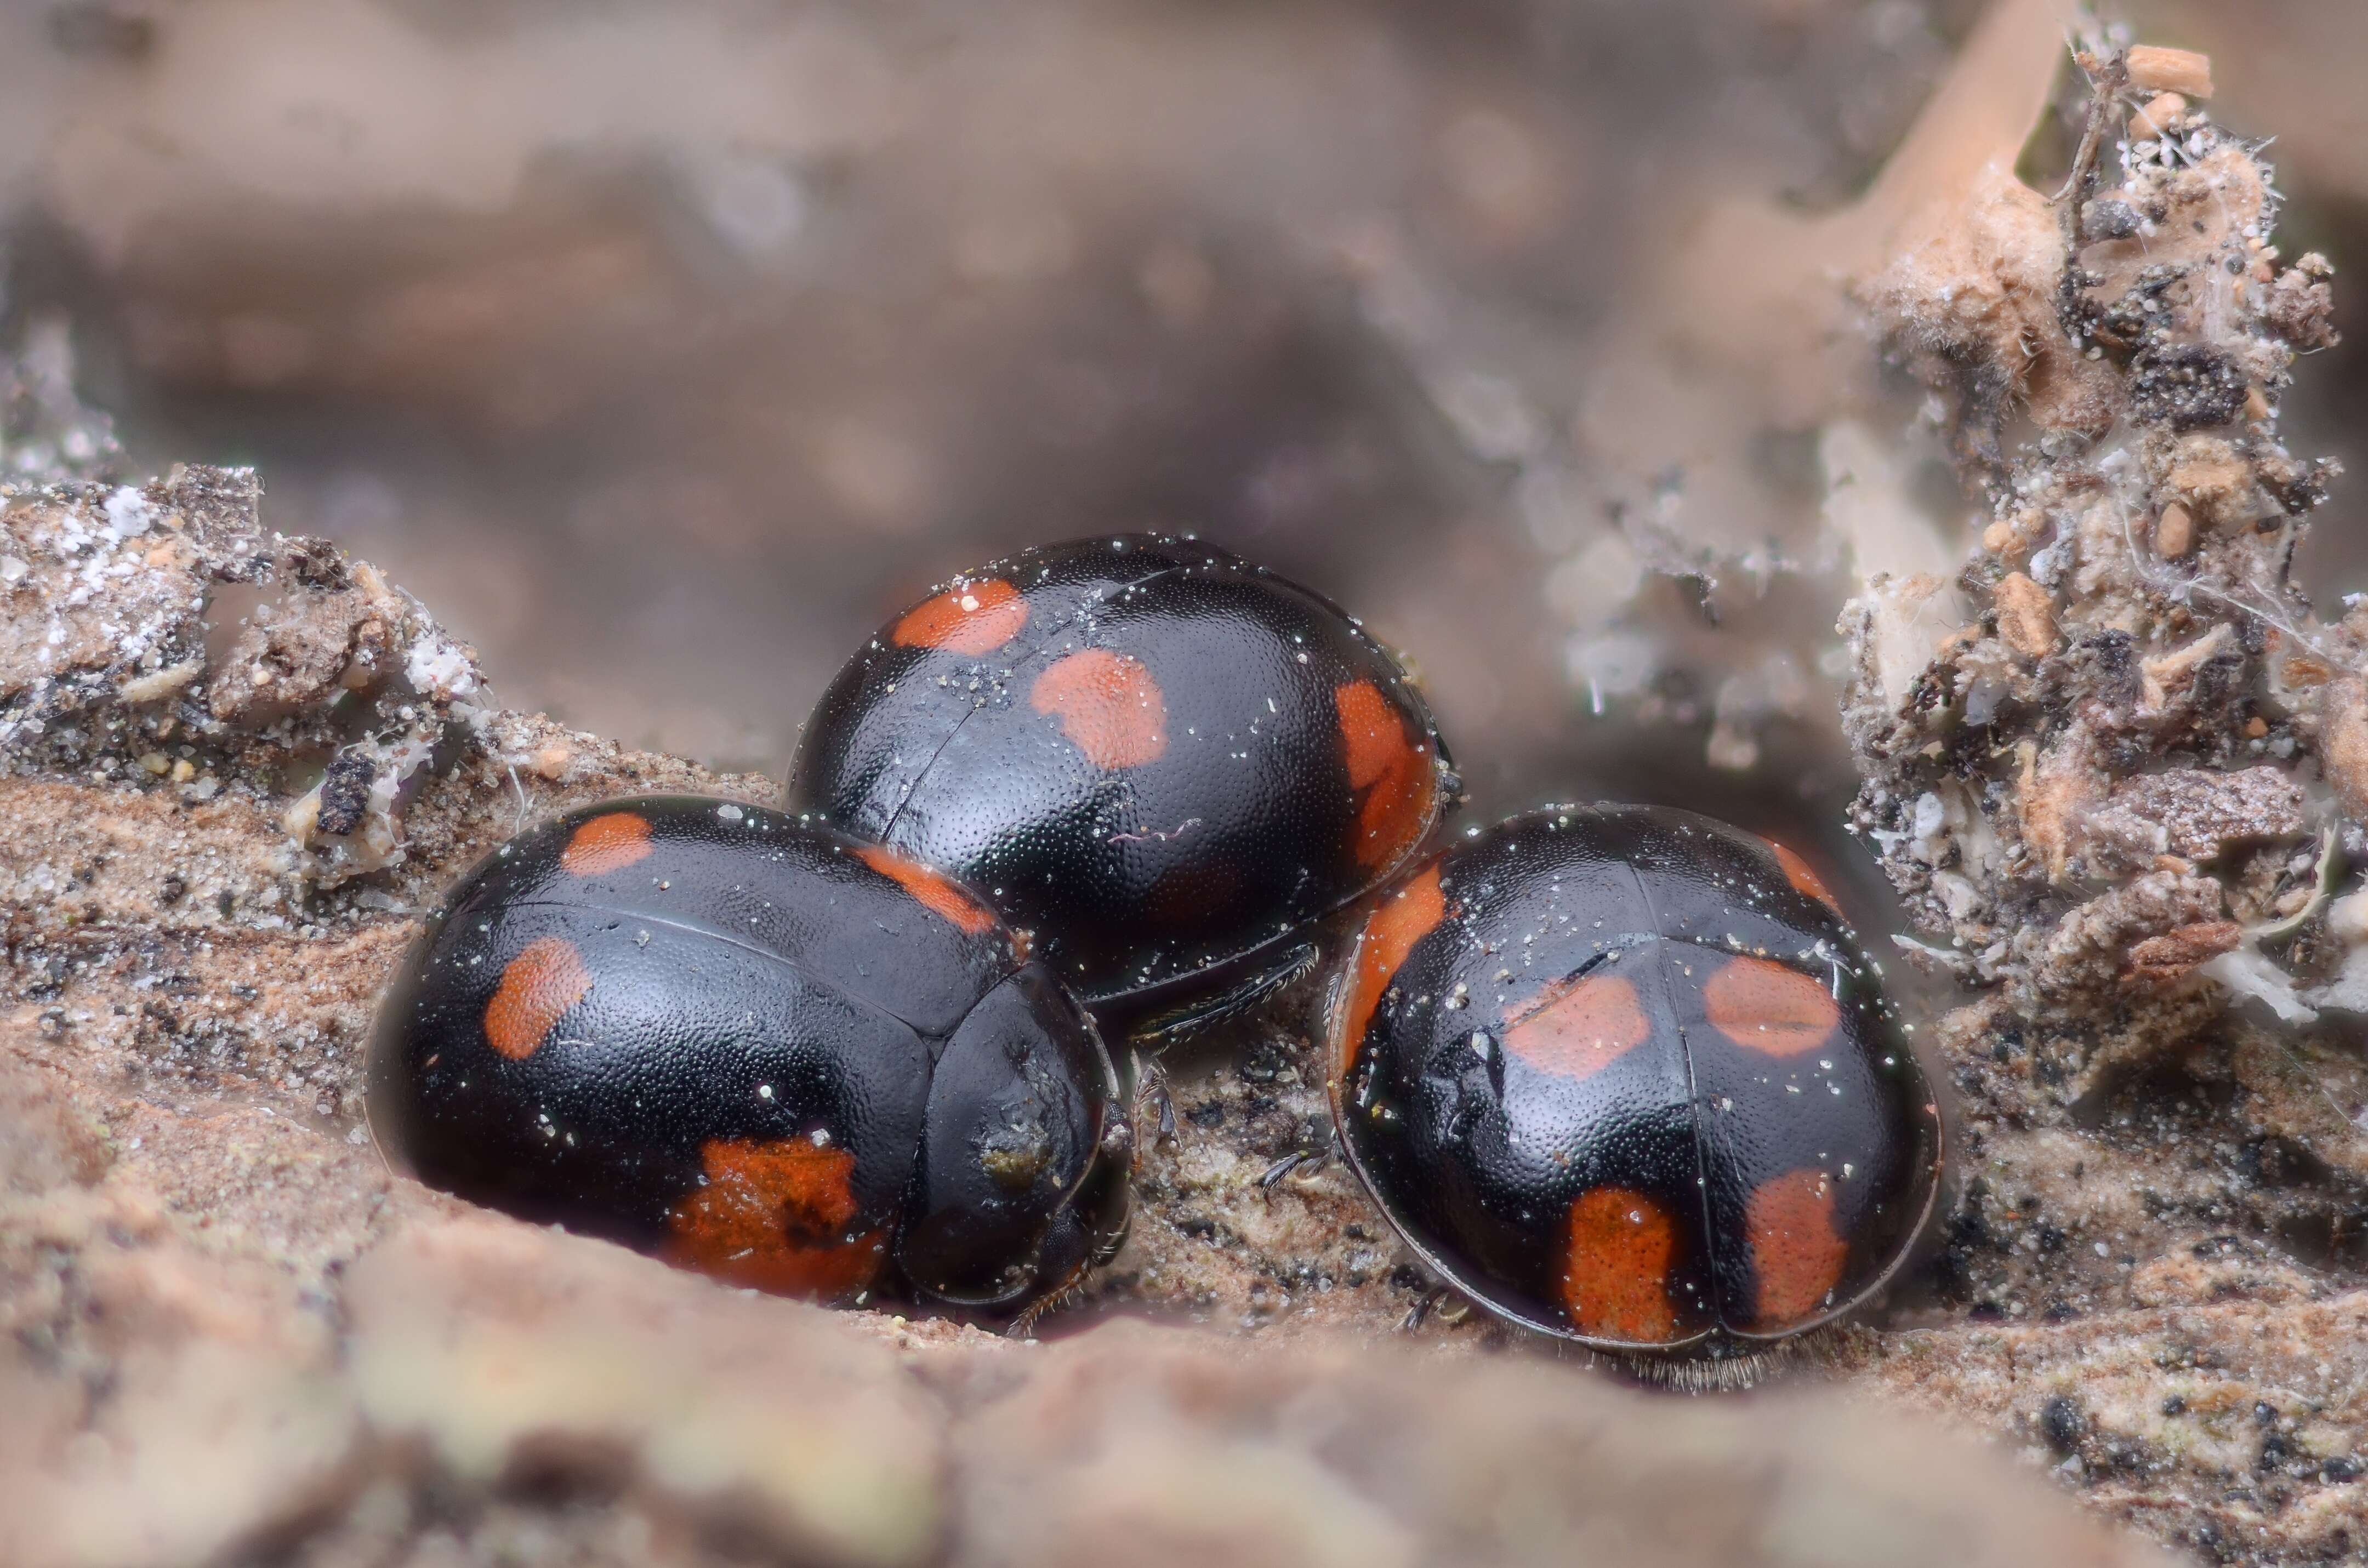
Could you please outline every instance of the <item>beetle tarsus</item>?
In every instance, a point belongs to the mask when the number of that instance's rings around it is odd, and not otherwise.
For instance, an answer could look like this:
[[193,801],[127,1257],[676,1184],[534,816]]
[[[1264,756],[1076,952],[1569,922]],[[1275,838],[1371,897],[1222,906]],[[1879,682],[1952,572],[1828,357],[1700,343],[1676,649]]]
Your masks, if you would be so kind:
[[[1167,1072],[1156,1054],[1147,1059],[1139,1049],[1131,1052],[1131,1074],[1134,1087],[1133,1099],[1133,1121],[1137,1126],[1149,1125],[1155,1131],[1149,1145],[1172,1148],[1178,1142],[1178,1122]],[[1147,1146],[1142,1142],[1135,1142],[1132,1166],[1138,1170]]]
[[1269,1191],[1295,1172],[1304,1170],[1311,1173],[1322,1168],[1330,1159],[1333,1150],[1328,1146],[1324,1148],[1295,1151],[1275,1161],[1259,1177],[1258,1184],[1261,1188]]
[[1452,1289],[1442,1285],[1433,1287],[1424,1292],[1409,1308],[1398,1325],[1399,1332],[1409,1334],[1417,1332],[1453,1294]]

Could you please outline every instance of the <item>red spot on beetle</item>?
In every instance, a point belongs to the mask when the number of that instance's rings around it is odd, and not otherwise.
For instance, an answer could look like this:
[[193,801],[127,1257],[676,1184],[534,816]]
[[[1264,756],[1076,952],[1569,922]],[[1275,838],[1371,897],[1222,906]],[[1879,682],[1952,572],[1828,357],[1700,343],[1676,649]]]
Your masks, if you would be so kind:
[[590,991],[594,980],[576,948],[564,938],[548,936],[530,942],[507,964],[483,1018],[485,1037],[494,1051],[510,1061],[523,1061],[536,1052],[557,1020]]
[[1343,1078],[1354,1064],[1373,1016],[1395,974],[1421,938],[1440,925],[1446,914],[1439,864],[1435,861],[1384,897],[1367,920],[1358,943],[1338,1039],[1338,1070]]
[[889,640],[900,646],[926,648],[977,657],[1005,646],[1019,634],[1029,618],[1029,606],[1011,585],[999,579],[985,578],[951,587],[908,610],[891,629]]
[[1143,766],[1159,758],[1167,747],[1167,717],[1162,691],[1149,670],[1138,660],[1110,650],[1089,648],[1067,654],[1042,671],[1031,687],[1030,704],[1039,713],[1058,718],[1064,734],[1098,768],[1118,770]]
[[1410,742],[1403,717],[1373,683],[1360,680],[1337,688],[1336,706],[1344,744],[1347,773],[1351,789],[1361,793],[1353,854],[1358,865],[1372,870],[1393,865],[1417,844],[1431,820],[1435,778],[1428,751]]
[[1769,846],[1793,889],[1824,903],[1839,918],[1847,919],[1837,898],[1803,858],[1781,843],[1769,840]]
[[885,1237],[877,1230],[851,1238],[846,1233],[859,1209],[850,1187],[855,1158],[849,1151],[797,1138],[779,1141],[710,1140],[700,1149],[706,1182],[673,1210],[661,1256],[728,1282],[817,1301],[844,1300],[869,1285],[881,1270]]
[[1654,1199],[1628,1188],[1604,1187],[1588,1190],[1573,1202],[1568,1216],[1566,1258],[1561,1283],[1562,1301],[1573,1327],[1588,1336],[1639,1345],[1666,1344],[1676,1337],[1677,1321],[1668,1296],[1669,1275],[1678,1244],[1677,1229],[1668,1210]]
[[1702,998],[1707,1021],[1736,1045],[1771,1056],[1791,1058],[1826,1043],[1841,1021],[1840,1006],[1818,979],[1769,960],[1741,956],[1729,959],[1702,986]]
[[1746,1225],[1757,1284],[1753,1329],[1776,1332],[1804,1324],[1822,1311],[1841,1278],[1850,1245],[1835,1230],[1836,1192],[1832,1178],[1823,1170],[1805,1168],[1784,1173],[1757,1187],[1747,1201]]
[[953,882],[938,872],[883,846],[867,844],[853,852],[867,867],[896,882],[927,908],[970,936],[983,934],[994,926],[996,916]]
[[633,812],[619,811],[602,813],[581,824],[571,835],[560,857],[562,868],[570,874],[587,877],[610,873],[637,863],[653,853],[652,828],[648,819]]
[[1651,1037],[1652,1027],[1634,985],[1623,976],[1598,973],[1550,986],[1540,998],[1505,1022],[1504,1045],[1513,1054],[1543,1072],[1568,1078],[1583,1078],[1600,1071]]

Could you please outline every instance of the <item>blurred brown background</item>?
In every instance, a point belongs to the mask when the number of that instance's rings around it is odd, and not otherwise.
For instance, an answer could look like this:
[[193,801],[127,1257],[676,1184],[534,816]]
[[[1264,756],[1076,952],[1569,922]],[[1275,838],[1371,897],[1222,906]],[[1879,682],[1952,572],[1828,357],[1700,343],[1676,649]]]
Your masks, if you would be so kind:
[[[1818,536],[1818,410],[1737,411],[1710,364],[1660,343],[1641,304],[1705,203],[1740,191],[1817,210],[1849,201],[1899,137],[1980,9],[1974,0],[893,0],[598,5],[531,0],[73,0],[0,8],[0,193],[10,267],[1,340],[70,323],[85,393],[115,411],[134,472],[190,458],[260,464],[275,527],[327,533],[386,567],[483,652],[504,702],[723,766],[777,767],[826,676],[885,614],[939,575],[1032,540],[1124,527],[1193,528],[1326,589],[1414,656],[1486,814],[1551,796],[1653,795],[1794,834],[1833,823],[1853,780],[1832,739],[1831,622],[1848,565]],[[2214,52],[2226,122],[2278,139],[2289,253],[2368,254],[2368,137],[2357,82],[2368,13],[2353,0],[2131,5],[2138,35]],[[2308,364],[2286,410],[2298,448],[2356,457],[2368,362],[2347,347]],[[2307,558],[2316,595],[2368,585],[2341,490]],[[1969,517],[1974,507],[1931,463],[1929,506]]]

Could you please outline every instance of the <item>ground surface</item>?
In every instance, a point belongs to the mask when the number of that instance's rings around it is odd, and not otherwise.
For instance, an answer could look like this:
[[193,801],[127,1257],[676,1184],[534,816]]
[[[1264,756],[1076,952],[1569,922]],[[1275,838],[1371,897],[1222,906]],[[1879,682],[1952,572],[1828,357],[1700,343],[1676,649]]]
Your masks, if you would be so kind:
[[[2056,6],[2010,4],[2021,31],[1987,49],[1951,5],[1502,8],[1450,39],[1389,9],[1037,8],[1024,34],[912,12],[746,32],[722,8],[608,32],[537,10],[221,0],[169,12],[68,6],[43,36],[75,63],[1,97],[0,177],[39,196],[19,276],[46,280],[0,405],[0,892],[9,908],[0,1058],[0,1552],[9,1562],[1257,1561],[2103,1562],[2144,1560],[2115,1519],[2205,1561],[2340,1562],[2368,1543],[2368,1081],[2357,1026],[2363,907],[2334,903],[2368,798],[2362,626],[2314,619],[2286,574],[2328,476],[2286,446],[2341,422],[2351,376],[2299,243],[2272,255],[2255,155],[2208,138],[2121,165],[2122,107],[2075,232],[2047,202],[2087,104],[2061,88]],[[1296,996],[1174,1062],[1177,1136],[1145,1151],[1133,1239],[1042,1346],[735,1296],[602,1247],[472,1214],[386,1175],[360,1128],[356,1051],[419,909],[521,820],[622,790],[690,788],[768,800],[773,787],[503,710],[484,672],[609,733],[766,764],[839,652],[917,579],[1046,531],[1181,519],[1322,582],[1417,651],[1486,812],[1552,794],[1647,791],[1765,827],[1861,829],[1827,863],[1896,886],[1930,976],[1918,1004],[1958,1146],[1950,1212],[1894,1302],[1740,1400],[1651,1398],[1452,1308],[1398,1331],[1428,1290],[1337,1162],[1259,1179],[1328,1136]],[[2218,51],[2227,117],[2293,139],[2280,187],[2322,192],[2304,243],[2341,235],[2361,176],[2336,42],[2297,5],[2249,32],[2221,14],[2157,18]],[[367,47],[508,116],[464,147],[335,68]],[[126,407],[134,459],[74,400],[68,319]],[[120,490],[183,454],[265,449],[265,480],[199,469]],[[2162,211],[2135,256],[2101,199]],[[634,97],[639,62],[709,92]],[[590,135],[576,102],[638,105]]]
[[[1395,1325],[1421,1289],[1375,1216],[1330,1173],[1258,1186],[1273,1156],[1321,1139],[1301,1042],[1268,1028],[1211,1044],[1208,1069],[1178,1076],[1178,1136],[1147,1160],[1136,1237],[1093,1296],[1190,1329],[1070,1313],[1050,1345],[735,1293],[609,1247],[472,1211],[387,1174],[359,1117],[356,1054],[374,1000],[431,892],[528,814],[624,790],[699,789],[764,800],[770,789],[469,704],[465,660],[430,687],[326,681],[254,730],[213,717],[223,692],[302,685],[302,647],[382,648],[414,672],[441,634],[369,572],[257,531],[242,476],[195,470],[143,493],[83,486],[13,498],[7,558],[26,562],[3,651],[15,769],[0,786],[12,1000],[0,1023],[0,1554],[12,1563],[682,1562],[1550,1562],[1600,1551],[1667,1563],[2140,1562],[2146,1555],[1986,1455],[1805,1382],[1743,1402],[1685,1401],[1622,1387],[1465,1322],[1402,1337]],[[332,807],[302,788],[357,703],[386,702],[458,765],[417,767],[396,865],[350,875],[374,824],[367,808],[324,836]],[[266,588],[262,642],[203,653],[205,583],[233,572]],[[147,703],[119,696],[193,660],[200,667]],[[145,675],[118,655],[133,623],[152,633]]]
[[[2007,1439],[2109,1507],[2170,1535],[2299,1560],[2352,1540],[2366,1301],[2271,1240],[2283,1218],[2324,1210],[2326,1173],[2267,1171],[2259,1139],[2157,1147],[2130,1119],[2216,1114],[2158,1094],[2071,1129],[1969,1077],[2000,1033],[1960,1019],[1938,1052],[1960,1068],[1977,1182],[1900,1325],[1854,1330],[1737,1401],[1646,1394],[1452,1310],[1400,1332],[1426,1283],[1336,1165],[1260,1182],[1279,1156],[1325,1145],[1322,1103],[1289,1006],[1176,1062],[1177,1136],[1146,1154],[1129,1248],[1038,1348],[959,1329],[734,1295],[604,1246],[479,1215],[387,1175],[359,1119],[356,1055],[375,998],[432,892],[527,815],[624,790],[689,788],[768,799],[765,782],[722,776],[474,705],[465,657],[433,683],[324,679],[256,728],[221,719],[267,670],[284,695],[306,681],[303,647],[371,648],[416,673],[442,633],[366,569],[256,529],[250,482],[198,470],[140,493],[98,486],[17,495],[6,514],[14,558],[29,562],[10,625],[14,775],[0,784],[13,1003],[0,1026],[7,1443],[11,1561],[147,1563],[252,1554],[317,1562],[792,1555],[873,1562],[1163,1559],[1238,1548],[1257,1561],[1554,1561],[1598,1539],[1670,1562],[2135,1560],[1991,1459],[1949,1449],[1935,1418]],[[332,835],[308,784],[364,704],[391,704],[425,744],[405,784],[401,858],[365,874],[370,809]],[[260,642],[204,652],[204,584],[231,572],[264,589]],[[131,619],[154,631],[148,665],[199,669],[157,699],[117,654]],[[1925,1412],[1907,1435],[1873,1407],[1887,1399]]]

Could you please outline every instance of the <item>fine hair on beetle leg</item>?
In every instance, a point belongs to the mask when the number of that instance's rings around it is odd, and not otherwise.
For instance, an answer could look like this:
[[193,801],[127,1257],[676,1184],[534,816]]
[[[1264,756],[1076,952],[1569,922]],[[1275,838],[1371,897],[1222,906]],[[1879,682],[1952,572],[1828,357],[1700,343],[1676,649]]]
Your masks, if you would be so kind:
[[1081,1263],[1061,1280],[1041,1294],[1019,1312],[1004,1331],[1004,1337],[1015,1340],[1033,1339],[1038,1323],[1044,1317],[1079,1304],[1087,1298],[1084,1280],[1091,1266],[1090,1261]]
[[1624,1354],[1577,1346],[1590,1366],[1638,1384],[1679,1393],[1691,1394],[1741,1391],[1812,1366],[1830,1364],[1841,1341],[1834,1325],[1828,1324],[1801,1334],[1766,1342],[1727,1342],[1725,1354]]

